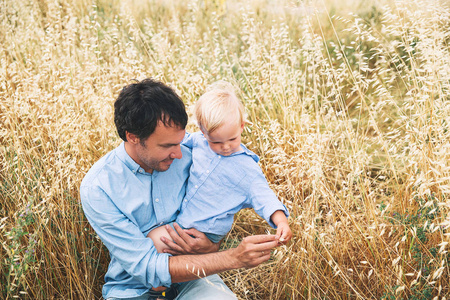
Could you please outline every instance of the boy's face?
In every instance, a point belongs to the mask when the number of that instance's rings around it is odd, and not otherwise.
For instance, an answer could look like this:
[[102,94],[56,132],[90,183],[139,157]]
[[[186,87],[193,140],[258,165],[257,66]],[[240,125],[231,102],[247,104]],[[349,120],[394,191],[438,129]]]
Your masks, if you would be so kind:
[[216,154],[224,156],[228,156],[236,152],[241,150],[240,144],[241,142],[241,134],[244,127],[244,122],[240,125],[231,124],[227,121],[226,123],[210,133],[202,130],[203,133],[208,142],[209,146]]

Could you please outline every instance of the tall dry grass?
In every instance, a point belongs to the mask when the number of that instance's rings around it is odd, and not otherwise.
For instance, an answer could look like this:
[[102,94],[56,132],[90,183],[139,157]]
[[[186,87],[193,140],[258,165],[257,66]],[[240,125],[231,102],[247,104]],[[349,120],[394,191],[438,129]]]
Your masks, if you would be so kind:
[[[450,296],[449,256],[450,134],[449,67],[450,11],[446,4],[435,0],[382,2],[378,1],[325,2],[252,0],[243,4],[236,1],[148,1],[0,0],[0,237],[0,298],[53,299],[98,299],[109,257],[107,252],[86,221],[79,205],[78,187],[85,173],[96,160],[120,143],[113,126],[112,103],[122,87],[133,80],[152,76],[173,86],[189,106],[201,95],[207,85],[219,79],[231,81],[240,88],[250,117],[243,141],[260,156],[262,167],[273,189],[290,210],[294,238],[290,244],[276,250],[270,262],[250,270],[234,270],[221,275],[240,299],[444,299]],[[241,211],[224,245],[232,246],[244,235],[266,232],[268,226],[251,211]]]

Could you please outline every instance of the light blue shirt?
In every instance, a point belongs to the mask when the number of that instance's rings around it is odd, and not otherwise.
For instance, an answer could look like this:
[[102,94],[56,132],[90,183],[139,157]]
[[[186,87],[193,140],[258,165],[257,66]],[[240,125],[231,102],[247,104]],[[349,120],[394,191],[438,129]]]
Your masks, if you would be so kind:
[[177,222],[185,228],[195,228],[201,232],[224,235],[231,229],[235,213],[244,208],[252,208],[273,227],[275,226],[269,217],[276,211],[281,209],[288,217],[288,212],[286,208],[278,199],[268,185],[264,175],[257,163],[260,159],[254,153],[241,144],[242,150],[227,156],[221,156],[212,151],[202,133],[197,132],[185,137],[183,144],[192,150],[192,164],[185,197],[183,201],[180,213],[177,218]]
[[151,239],[146,237],[150,229],[175,220],[177,214],[184,195],[191,162],[191,151],[182,145],[183,158],[174,160],[168,171],[147,173],[125,152],[124,142],[119,147],[108,153],[92,166],[81,183],[80,192],[82,207],[89,222],[109,251],[111,259],[103,288],[103,295],[105,299],[109,297],[123,298],[140,296],[152,287],[171,285],[171,278],[168,266],[168,254],[158,254]]

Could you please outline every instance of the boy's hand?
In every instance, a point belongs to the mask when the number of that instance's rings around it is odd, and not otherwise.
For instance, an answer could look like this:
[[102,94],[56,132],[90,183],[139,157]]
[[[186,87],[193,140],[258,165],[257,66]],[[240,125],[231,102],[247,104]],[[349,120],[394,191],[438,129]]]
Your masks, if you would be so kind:
[[287,244],[287,243],[292,237],[292,233],[290,229],[289,224],[286,222],[280,222],[277,227],[277,231],[276,236],[280,237],[279,238],[279,243],[283,244]]

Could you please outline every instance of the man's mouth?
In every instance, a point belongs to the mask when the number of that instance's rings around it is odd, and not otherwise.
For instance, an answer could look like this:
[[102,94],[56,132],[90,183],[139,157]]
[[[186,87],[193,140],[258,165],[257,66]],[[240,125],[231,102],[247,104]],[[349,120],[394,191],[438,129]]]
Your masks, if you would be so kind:
[[175,160],[173,159],[166,159],[162,161],[167,164],[173,164],[171,163]]

